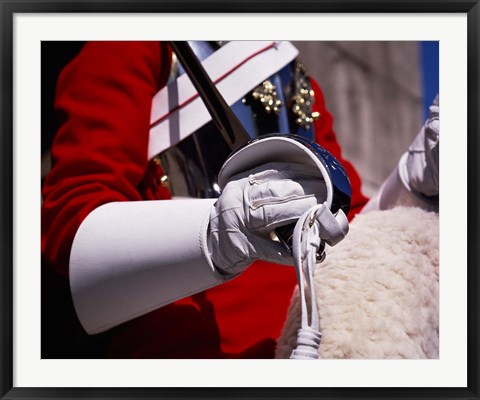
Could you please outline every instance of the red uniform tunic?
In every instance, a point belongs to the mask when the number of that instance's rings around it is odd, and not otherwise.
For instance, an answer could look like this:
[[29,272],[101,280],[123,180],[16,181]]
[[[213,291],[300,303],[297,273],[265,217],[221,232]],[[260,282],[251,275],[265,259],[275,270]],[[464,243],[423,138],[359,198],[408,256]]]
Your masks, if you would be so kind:
[[[161,188],[142,190],[148,166],[147,153],[151,104],[153,95],[165,85],[169,73],[171,53],[167,45],[157,42],[94,42],[86,44],[80,53],[63,71],[58,81],[55,106],[61,119],[61,125],[51,149],[52,168],[43,185],[42,230],[42,254],[49,264],[66,277],[70,248],[76,231],[85,217],[98,206],[108,202],[168,198],[168,192]],[[294,268],[257,261],[239,277],[227,283],[164,307],[113,329],[105,355],[109,357],[137,358],[273,358],[276,338],[280,335],[296,279]],[[312,82],[315,93],[315,108],[322,116],[315,123],[316,140],[343,164],[350,178],[353,193],[350,220],[367,201],[360,191],[360,178],[350,163],[343,159],[332,128],[332,117],[325,108],[324,98],[317,84]]]

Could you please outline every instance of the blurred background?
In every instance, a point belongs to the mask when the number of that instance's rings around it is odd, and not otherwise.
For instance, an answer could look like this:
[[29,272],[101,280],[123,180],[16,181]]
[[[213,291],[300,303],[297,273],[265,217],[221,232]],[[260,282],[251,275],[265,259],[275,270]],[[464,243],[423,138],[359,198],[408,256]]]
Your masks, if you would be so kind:
[[[351,41],[347,42],[329,41],[303,41],[293,42],[300,52],[300,57],[324,92],[327,106],[334,118],[334,128],[346,158],[354,164],[361,176],[365,195],[372,196],[396,164],[400,156],[407,148],[419,130],[425,118],[430,104],[438,92],[438,42],[390,41]],[[56,80],[63,66],[74,57],[83,46],[83,42],[42,42],[42,178],[50,170],[49,147],[56,130],[56,126],[53,103]]]

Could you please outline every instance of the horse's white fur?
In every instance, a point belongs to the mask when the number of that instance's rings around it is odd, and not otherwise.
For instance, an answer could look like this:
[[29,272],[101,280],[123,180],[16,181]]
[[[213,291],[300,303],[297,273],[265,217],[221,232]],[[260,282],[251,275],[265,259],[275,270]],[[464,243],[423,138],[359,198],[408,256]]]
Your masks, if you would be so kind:
[[[345,240],[333,248],[327,248],[327,259],[321,264],[317,265],[315,273],[315,284],[322,335],[322,339],[319,351],[320,358],[363,358],[374,359],[397,358],[415,359],[420,358],[438,358],[439,319],[438,296],[439,254],[439,214],[427,212],[417,208],[397,208],[389,211],[374,211],[358,215],[350,225],[350,231]],[[296,343],[296,333],[300,323],[300,311],[298,289],[293,296],[285,325],[278,343],[276,358],[288,358]]]

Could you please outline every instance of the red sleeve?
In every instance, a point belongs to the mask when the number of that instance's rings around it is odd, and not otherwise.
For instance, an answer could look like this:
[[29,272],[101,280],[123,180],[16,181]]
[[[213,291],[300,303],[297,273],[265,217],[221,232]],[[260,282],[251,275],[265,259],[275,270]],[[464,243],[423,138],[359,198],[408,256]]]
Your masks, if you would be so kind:
[[320,118],[315,121],[315,134],[317,143],[333,154],[344,167],[349,177],[352,191],[351,206],[348,215],[349,221],[361,210],[368,200],[361,192],[361,180],[359,175],[351,163],[343,158],[341,154],[341,149],[339,144],[336,139],[336,136],[333,130],[333,118],[326,108],[323,94],[317,83],[311,78],[312,85],[315,95],[314,111],[320,112]]
[[114,201],[141,200],[137,189],[146,171],[148,138],[152,97],[167,80],[170,67],[170,51],[165,44],[158,42],[91,42],[86,44],[77,57],[62,71],[57,84],[55,107],[60,119],[60,127],[51,148],[52,168],[45,180],[42,190],[43,199],[42,214],[42,256],[65,276],[68,272],[68,260],[74,236],[83,219],[93,210],[103,204]]

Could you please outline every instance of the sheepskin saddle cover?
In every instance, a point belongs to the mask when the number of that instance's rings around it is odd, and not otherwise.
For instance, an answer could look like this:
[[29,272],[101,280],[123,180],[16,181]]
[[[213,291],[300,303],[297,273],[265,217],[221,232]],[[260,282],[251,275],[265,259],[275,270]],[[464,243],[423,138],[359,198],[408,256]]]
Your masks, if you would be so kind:
[[[384,211],[373,211],[358,215],[350,225],[350,232],[343,241],[333,248],[327,248],[327,257],[323,263],[317,264],[314,278],[322,338],[319,350],[319,358],[380,359],[405,359],[438,358],[439,340],[439,321],[438,288],[439,266],[439,215],[416,208],[400,208]],[[297,287],[293,295],[284,327],[278,342],[276,353],[276,358],[288,358],[296,345],[297,330],[300,326],[301,314]]]

